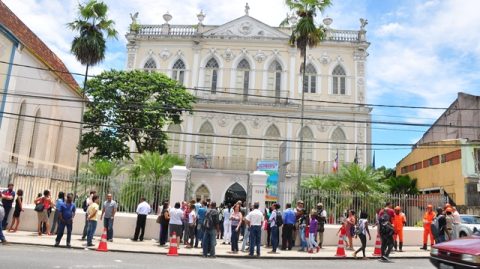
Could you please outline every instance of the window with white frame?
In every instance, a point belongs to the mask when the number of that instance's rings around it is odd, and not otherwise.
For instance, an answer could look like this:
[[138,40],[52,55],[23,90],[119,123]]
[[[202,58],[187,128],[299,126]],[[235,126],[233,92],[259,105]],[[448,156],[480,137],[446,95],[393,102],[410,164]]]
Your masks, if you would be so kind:
[[250,68],[250,64],[249,63],[246,59],[242,59],[237,66],[236,77],[236,87],[237,91],[243,94],[243,98],[245,102],[248,99],[249,91]]
[[344,69],[344,68],[339,65],[337,65],[334,69],[332,73],[332,94],[341,95],[345,95],[346,93],[346,73]]
[[278,160],[279,158],[279,151],[280,141],[278,141],[280,138],[280,132],[276,125],[271,125],[267,130],[265,134],[265,136],[267,139],[264,144],[263,157],[264,160]]
[[167,127],[168,134],[168,140],[167,144],[168,148],[168,152],[172,154],[179,154],[180,152],[180,140],[181,126],[178,124],[172,124]]
[[331,148],[331,158],[332,162],[335,158],[338,151],[338,156],[339,162],[345,160],[345,148],[346,136],[343,130],[339,127],[337,127],[333,132],[330,139],[333,142]]
[[197,154],[205,156],[210,156],[210,158],[213,154],[213,142],[214,130],[212,125],[210,122],[206,121],[201,126],[199,130],[200,135],[198,140],[197,149]]
[[178,59],[174,64],[172,68],[173,69],[172,74],[172,79],[177,80],[180,84],[184,84],[185,71],[186,67],[184,62],[180,59]]
[[233,136],[231,144],[231,154],[230,152],[232,167],[235,169],[245,169],[247,150],[247,140],[241,137],[247,137],[247,130],[242,123],[238,123],[235,127],[232,132],[232,136]]
[[270,64],[268,71],[268,83],[267,87],[270,93],[269,95],[275,97],[275,102],[280,102],[281,92],[282,70],[282,65],[281,67],[280,63],[276,60]]
[[218,78],[218,71],[219,67],[218,62],[214,59],[216,58],[212,58],[206,63],[205,70],[205,80],[204,84],[207,89],[210,89],[211,94],[216,94]]
[[317,84],[316,81],[317,77],[317,73],[315,68],[312,64],[308,64],[305,70],[305,80],[303,81],[304,85],[304,89],[303,87],[305,93],[316,93]]

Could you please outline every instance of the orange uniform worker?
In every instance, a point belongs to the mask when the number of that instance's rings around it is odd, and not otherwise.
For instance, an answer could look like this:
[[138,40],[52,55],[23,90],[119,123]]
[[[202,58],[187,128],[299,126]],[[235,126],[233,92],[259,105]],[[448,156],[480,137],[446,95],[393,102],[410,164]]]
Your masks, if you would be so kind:
[[434,243],[434,237],[431,229],[431,225],[436,215],[433,211],[433,206],[428,204],[426,213],[424,214],[423,221],[424,230],[423,239],[423,247],[419,249],[427,250],[427,243],[428,235],[430,238],[430,243],[432,247]]
[[403,244],[403,228],[406,224],[407,220],[405,214],[401,211],[401,207],[399,206],[394,207],[395,214],[393,219],[394,233],[393,237],[394,241],[394,248],[396,252],[397,250],[397,237],[399,240],[398,249],[401,253],[402,252]]

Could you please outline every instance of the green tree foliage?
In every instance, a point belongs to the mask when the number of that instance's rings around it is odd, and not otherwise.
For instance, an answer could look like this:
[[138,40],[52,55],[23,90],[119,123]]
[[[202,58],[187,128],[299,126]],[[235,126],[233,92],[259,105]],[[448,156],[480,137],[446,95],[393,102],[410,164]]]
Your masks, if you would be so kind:
[[419,192],[416,186],[417,182],[417,179],[412,179],[407,175],[400,175],[402,176],[388,178],[385,182],[388,187],[389,187],[390,193],[399,194],[418,194]]
[[195,98],[181,85],[163,74],[154,72],[150,73],[138,70],[130,71],[120,71],[110,70],[103,73],[88,81],[86,92],[91,102],[87,103],[87,109],[84,118],[86,132],[82,136],[81,148],[83,153],[94,152],[94,157],[112,159],[130,158],[129,149],[127,143],[133,141],[138,152],[142,153],[147,151],[167,153],[167,135],[164,131],[164,127],[169,124],[180,124],[182,113],[186,111],[191,111]]

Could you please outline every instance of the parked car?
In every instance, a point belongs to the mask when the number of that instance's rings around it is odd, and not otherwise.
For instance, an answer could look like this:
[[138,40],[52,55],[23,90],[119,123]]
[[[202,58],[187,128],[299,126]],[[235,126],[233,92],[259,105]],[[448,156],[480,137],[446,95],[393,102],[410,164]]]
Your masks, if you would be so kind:
[[430,260],[433,265],[441,269],[455,269],[474,268],[480,269],[480,231],[477,230],[470,236],[434,245],[431,250],[431,255]]
[[457,237],[458,238],[464,237],[472,235],[475,231],[480,231],[480,216],[472,215],[466,215],[460,214],[461,220],[461,224],[456,227]]

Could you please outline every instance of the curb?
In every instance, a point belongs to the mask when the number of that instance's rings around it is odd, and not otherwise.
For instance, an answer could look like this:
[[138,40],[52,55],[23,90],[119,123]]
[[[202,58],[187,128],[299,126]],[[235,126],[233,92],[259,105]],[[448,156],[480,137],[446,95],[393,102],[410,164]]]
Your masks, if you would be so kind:
[[[254,260],[258,259],[269,260],[360,260],[359,258],[349,257],[317,257],[313,256],[309,257],[302,257],[280,256],[269,256],[251,257],[246,254],[234,255],[226,255],[224,254],[216,255],[217,258],[240,259],[249,259]],[[161,253],[149,251],[142,251],[116,250],[108,250],[108,252],[125,253],[145,254],[152,255],[162,255],[167,256],[166,253]],[[429,259],[431,256],[420,257],[422,256],[408,256],[396,257],[391,255],[390,257],[392,260],[415,259]],[[18,245],[35,246],[55,248],[53,245],[38,244],[30,243],[8,242],[8,244],[13,245]],[[178,256],[198,257],[202,257],[202,254],[187,253],[183,253]],[[82,250],[86,250],[95,251],[97,250],[92,248],[80,247],[73,246],[69,249]],[[368,260],[376,260],[380,257],[375,257],[367,256]],[[60,246],[58,248],[67,249],[66,247]]]

